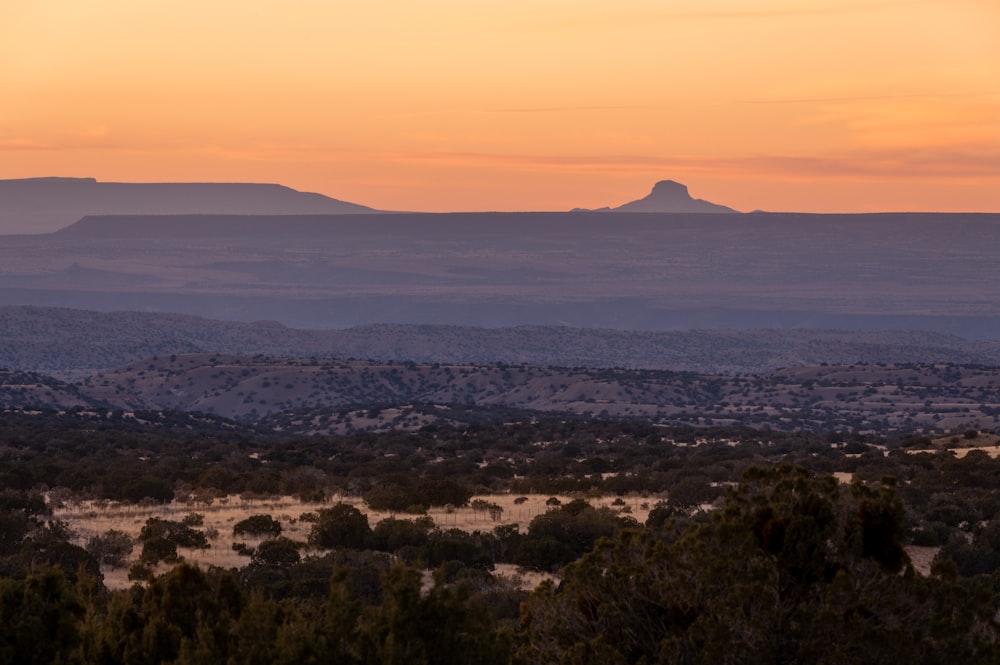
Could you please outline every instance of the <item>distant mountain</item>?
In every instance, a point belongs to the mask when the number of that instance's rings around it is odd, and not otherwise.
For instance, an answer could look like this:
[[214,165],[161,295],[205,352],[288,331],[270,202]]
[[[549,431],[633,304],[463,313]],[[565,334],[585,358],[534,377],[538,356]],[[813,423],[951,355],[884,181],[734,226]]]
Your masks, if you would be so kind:
[[699,199],[695,199],[690,196],[687,186],[672,180],[664,180],[655,184],[650,194],[645,197],[614,208],[602,208],[591,212],[630,212],[653,213],[738,213],[734,209]]
[[330,198],[321,194],[302,192],[278,184],[226,183],[133,183],[99,182],[93,178],[51,178],[0,180],[0,235],[49,233],[65,227],[88,215],[161,214],[353,214],[379,212],[371,208]]
[[373,323],[447,324],[490,328],[533,325],[649,330],[784,328],[860,330],[921,330],[951,333],[967,339],[1000,339],[1000,214],[895,213],[854,215],[651,213],[526,213],[259,215],[91,215],[55,233],[5,236],[0,241],[0,305],[58,306],[103,311],[173,312],[234,321],[272,320],[296,328],[340,328]]

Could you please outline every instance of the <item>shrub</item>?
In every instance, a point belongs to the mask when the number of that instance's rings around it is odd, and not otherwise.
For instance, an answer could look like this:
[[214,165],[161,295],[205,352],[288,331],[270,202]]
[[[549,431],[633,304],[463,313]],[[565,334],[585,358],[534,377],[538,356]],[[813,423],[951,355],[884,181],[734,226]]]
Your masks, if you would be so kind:
[[100,535],[96,535],[89,539],[85,548],[99,563],[116,568],[124,567],[134,547],[132,539],[128,534],[122,531],[111,529]]
[[332,507],[319,511],[317,520],[314,524],[309,536],[309,543],[317,547],[328,548],[367,549],[371,542],[372,532],[366,515],[353,506],[343,503],[339,503]]
[[149,565],[154,566],[161,561],[168,563],[174,563],[178,561],[177,550],[177,546],[174,542],[163,537],[157,536],[145,541],[143,547],[140,557],[141,562]]
[[282,567],[288,567],[299,563],[301,557],[298,551],[299,545],[287,537],[280,536],[275,538],[266,540],[261,543],[251,557],[252,564]]
[[280,523],[267,514],[252,515],[236,523],[233,528],[233,535],[240,535],[263,536],[276,537],[282,533],[282,527]]
[[159,538],[171,541],[177,546],[182,547],[204,549],[209,547],[206,535],[180,522],[155,518],[149,518],[140,532],[139,540],[145,542]]
[[151,568],[140,561],[136,561],[129,569],[128,578],[131,581],[147,582],[153,578],[153,572]]
[[372,542],[373,548],[382,551],[392,553],[406,547],[421,548],[427,544],[429,532],[434,528],[433,520],[428,517],[422,517],[415,520],[388,518],[377,523],[372,532],[373,537]]

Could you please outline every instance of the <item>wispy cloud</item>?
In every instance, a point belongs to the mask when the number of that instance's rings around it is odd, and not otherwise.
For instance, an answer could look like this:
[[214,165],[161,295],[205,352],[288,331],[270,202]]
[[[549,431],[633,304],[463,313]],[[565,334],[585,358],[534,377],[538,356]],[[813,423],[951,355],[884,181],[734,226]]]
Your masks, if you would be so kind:
[[738,169],[763,169],[772,174],[822,178],[877,179],[904,180],[940,180],[963,179],[984,180],[1000,183],[1000,151],[987,152],[965,151],[926,151],[917,149],[890,151],[863,151],[845,155],[825,157],[809,157],[773,155],[763,155],[732,160],[732,165]]
[[651,105],[561,105],[559,106],[541,106],[481,108],[454,108],[407,112],[394,112],[388,115],[394,118],[413,118],[454,115],[465,115],[470,116],[500,114],[533,114],[587,112],[596,112],[663,108],[663,106]]
[[767,18],[840,14],[869,11],[876,9],[912,6],[926,4],[926,0],[886,0],[879,2],[875,1],[865,2],[829,2],[825,1],[815,2],[810,6],[802,2],[794,3],[787,2],[775,3],[769,6],[746,9],[704,9],[696,11],[671,11],[655,12],[656,15],[667,18],[715,19],[724,18]]
[[22,138],[0,138],[0,151],[33,151],[50,150],[55,149],[53,145],[35,140]]
[[[608,26],[618,24],[627,24],[685,20],[698,21],[741,20],[767,20],[785,18],[833,15],[926,5],[928,0],[890,0],[863,2],[833,2],[821,0],[810,4],[803,3],[779,2],[744,9],[732,7],[732,2],[713,8],[711,3],[704,2],[696,9],[667,9],[645,10],[611,9],[589,16],[568,16],[557,22],[532,27],[546,29],[562,26]],[[519,25],[521,29],[527,26]]]
[[44,138],[21,136],[0,137],[0,151],[67,151],[93,149],[109,149],[125,147],[123,143],[113,137],[109,129],[103,126],[87,126],[74,133]]
[[393,154],[392,161],[411,161],[436,164],[539,171],[558,171],[595,173],[660,172],[666,173],[691,172],[745,176],[749,174],[787,178],[886,179],[890,180],[971,179],[1000,183],[1000,150],[968,150],[928,151],[917,148],[912,150],[868,150],[818,157],[806,157],[795,155],[767,154],[709,158],[689,156],[666,157],[645,155],[582,155],[508,154],[465,152],[436,152]]
[[929,93],[909,93],[866,95],[839,95],[816,97],[797,97],[749,99],[737,100],[738,104],[754,104],[759,105],[780,104],[842,103],[878,101],[911,100],[956,99],[968,98],[967,99],[996,97],[996,94],[980,92],[975,93],[961,92],[931,92]]
[[653,106],[633,105],[595,105],[591,106],[583,105],[578,106],[527,107],[521,108],[507,108],[489,109],[481,112],[486,113],[506,114],[507,113],[514,114],[523,113],[527,114],[534,113],[581,112],[600,111],[635,110],[654,108],[658,108]]

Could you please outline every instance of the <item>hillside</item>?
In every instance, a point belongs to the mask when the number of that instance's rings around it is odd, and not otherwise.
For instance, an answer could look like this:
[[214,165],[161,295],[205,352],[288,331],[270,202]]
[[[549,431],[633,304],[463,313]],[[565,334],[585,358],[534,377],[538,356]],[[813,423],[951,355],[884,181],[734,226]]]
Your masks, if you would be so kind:
[[650,332],[534,326],[492,328],[422,325],[369,325],[337,330],[292,329],[275,322],[249,323],[211,320],[192,316],[144,312],[97,312],[59,308],[0,307],[0,367],[77,377],[155,356],[197,353],[209,353],[338,359],[358,358],[385,361],[431,363],[501,363],[569,367],[655,369],[715,373],[754,373],[798,365],[869,363],[936,363],[1000,365],[1000,342],[972,341],[941,333],[894,331],[755,330]]
[[835,430],[888,432],[990,430],[1000,427],[1000,367],[911,364],[859,364],[796,367],[753,375],[718,375],[656,370],[574,369],[517,365],[426,364],[193,354],[155,357],[70,384],[21,372],[0,374],[0,404],[10,408],[90,408],[131,411],[201,412],[263,425],[271,429],[307,434],[418,428],[429,424],[476,421],[476,411],[486,409],[519,420],[531,419],[531,412],[575,414],[579,416],[619,417],[695,425],[743,425],[784,430],[826,431]]
[[0,369],[0,408],[17,410],[26,409],[49,409],[62,410],[78,408],[92,408],[100,403],[81,392],[77,386],[40,373],[13,371]]

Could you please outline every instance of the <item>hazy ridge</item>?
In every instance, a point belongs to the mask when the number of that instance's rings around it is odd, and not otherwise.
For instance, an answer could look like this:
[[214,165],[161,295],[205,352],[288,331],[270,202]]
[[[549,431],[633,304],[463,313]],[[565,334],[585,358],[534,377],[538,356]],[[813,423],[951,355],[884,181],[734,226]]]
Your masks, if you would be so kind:
[[337,330],[294,329],[275,322],[248,323],[211,320],[187,315],[133,312],[97,312],[72,309],[16,306],[0,308],[0,367],[77,376],[156,356],[192,353],[212,353],[440,363],[503,363],[569,367],[655,369],[720,373],[758,372],[799,365],[866,363],[901,363],[1000,364],[1000,342],[968,340],[943,333],[908,331],[769,330],[632,331],[536,326],[499,328],[435,325],[369,325]]
[[299,328],[343,328],[374,323],[439,324],[496,328],[532,325],[655,331],[702,329],[800,328],[855,330],[932,330],[969,338],[1000,339],[1000,273],[994,267],[1000,252],[1000,215],[924,214],[841,215],[581,212],[577,213],[471,213],[467,214],[91,216],[55,234],[0,237],[0,305],[56,306],[98,310],[175,312],[236,321],[273,320]]

